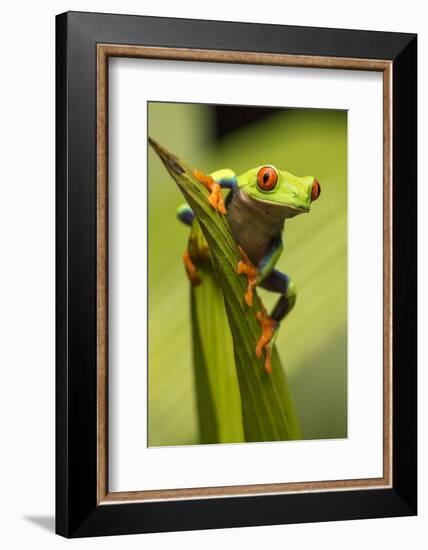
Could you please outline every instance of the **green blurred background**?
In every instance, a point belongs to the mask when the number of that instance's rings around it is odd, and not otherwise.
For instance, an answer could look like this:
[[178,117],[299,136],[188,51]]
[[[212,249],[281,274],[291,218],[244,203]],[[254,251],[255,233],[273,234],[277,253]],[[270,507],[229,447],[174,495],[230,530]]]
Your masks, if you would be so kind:
[[[240,106],[225,108],[207,105],[150,102],[148,106],[148,128],[151,136],[191,165],[207,173],[220,168],[231,168],[238,174],[261,164],[273,164],[298,176],[313,175],[320,180],[322,194],[309,213],[285,222],[284,251],[277,267],[292,277],[297,286],[298,296],[295,308],[282,323],[277,344],[296,406],[304,439],[343,438],[347,435],[347,111],[308,109],[254,109]],[[181,193],[151,149],[148,154],[149,294],[149,318],[148,429],[150,446],[198,444],[198,429],[191,357],[191,338],[188,282],[181,259],[187,243],[189,229],[176,219],[176,208],[184,202]],[[278,297],[260,289],[260,294],[269,310]]]

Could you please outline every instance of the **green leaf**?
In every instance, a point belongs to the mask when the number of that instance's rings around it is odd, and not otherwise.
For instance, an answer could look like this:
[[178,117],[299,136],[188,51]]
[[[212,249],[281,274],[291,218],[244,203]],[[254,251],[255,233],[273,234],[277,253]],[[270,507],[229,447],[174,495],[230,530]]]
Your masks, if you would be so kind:
[[243,428],[240,393],[235,366],[232,336],[230,331],[222,293],[212,267],[212,262],[210,261],[198,267],[198,274],[203,282],[199,286],[191,287],[191,310],[194,368],[199,426],[201,443],[232,443],[245,441]]
[[219,443],[219,438],[218,425],[216,409],[214,402],[212,387],[209,377],[209,355],[204,352],[204,341],[201,328],[203,325],[202,319],[198,319],[197,299],[193,287],[191,290],[191,308],[192,330],[193,356],[197,406],[198,412],[199,434],[201,443]]
[[[224,335],[229,329],[232,336],[234,359],[241,400],[243,426],[245,441],[280,441],[301,438],[299,427],[284,371],[275,347],[272,354],[272,374],[268,376],[263,367],[264,359],[256,359],[255,347],[260,335],[260,326],[256,319],[256,312],[261,310],[261,301],[255,292],[252,309],[243,302],[246,289],[246,277],[236,275],[236,266],[241,257],[225,217],[213,209],[207,200],[208,192],[194,177],[193,170],[183,161],[150,138],[149,142],[160,158],[194,212],[210,250],[213,263],[214,275],[223,295],[223,301],[229,325],[212,333],[201,332],[199,327],[192,326],[194,336],[199,339],[196,344],[199,350],[199,357],[195,357],[195,367],[199,373],[199,384],[209,383],[214,367],[207,368],[207,350],[225,350],[225,354],[216,353],[216,364],[227,358],[227,339]],[[205,395],[211,396],[206,403],[208,415],[215,414],[216,400],[210,383],[210,389],[205,388]],[[194,291],[192,301],[192,324],[198,321],[197,295]],[[219,426],[218,421],[214,429],[206,438],[219,438]],[[200,423],[204,423],[199,407]]]

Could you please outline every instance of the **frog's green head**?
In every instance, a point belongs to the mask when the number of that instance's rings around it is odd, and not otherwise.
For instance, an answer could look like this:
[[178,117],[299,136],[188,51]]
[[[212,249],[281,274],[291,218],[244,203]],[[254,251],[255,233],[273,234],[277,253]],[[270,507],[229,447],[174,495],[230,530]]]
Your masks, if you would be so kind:
[[238,177],[238,186],[240,190],[244,192],[252,199],[256,201],[285,208],[285,217],[290,218],[300,213],[309,212],[311,203],[319,197],[321,189],[318,180],[312,176],[300,177],[295,176],[288,172],[280,170],[271,165],[264,165],[250,170]]

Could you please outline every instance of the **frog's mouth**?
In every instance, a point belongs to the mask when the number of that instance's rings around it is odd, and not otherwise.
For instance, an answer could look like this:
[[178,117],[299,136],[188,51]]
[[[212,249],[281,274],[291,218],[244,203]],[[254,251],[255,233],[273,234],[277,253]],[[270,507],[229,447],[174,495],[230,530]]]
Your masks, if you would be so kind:
[[292,218],[300,214],[304,213],[308,213],[310,210],[309,206],[299,206],[285,205],[277,202],[271,201],[263,201],[263,206],[265,206],[270,210],[274,212],[280,212],[286,219]]
[[287,218],[291,218],[303,213],[307,213],[311,210],[310,209],[309,207],[300,207],[285,206],[281,207],[285,210],[285,217]]
[[310,207],[305,205],[298,206],[296,205],[285,205],[279,202],[264,199],[263,201],[257,199],[246,193],[241,193],[240,198],[247,204],[247,208],[254,209],[257,211],[273,218],[292,218],[300,214],[309,212]]

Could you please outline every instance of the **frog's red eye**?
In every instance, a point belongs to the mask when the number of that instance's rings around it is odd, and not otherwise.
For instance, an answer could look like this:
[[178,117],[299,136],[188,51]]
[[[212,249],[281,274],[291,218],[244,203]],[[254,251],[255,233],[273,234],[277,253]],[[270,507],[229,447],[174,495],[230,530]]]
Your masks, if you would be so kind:
[[276,185],[278,180],[278,173],[273,167],[269,166],[264,166],[258,171],[257,178],[257,184],[260,189],[265,191],[269,191],[273,189]]
[[317,200],[320,195],[321,191],[321,188],[319,183],[317,179],[315,178],[312,186],[311,195],[311,201],[313,201]]

